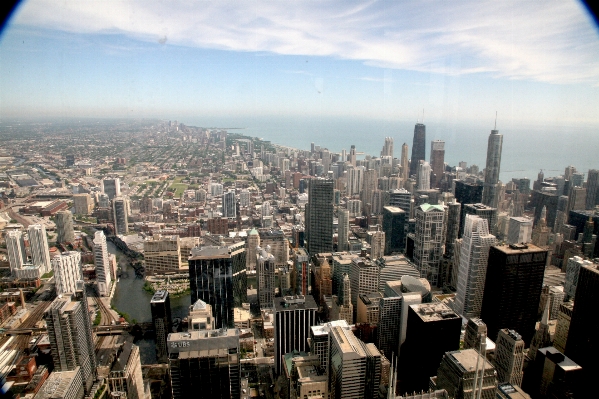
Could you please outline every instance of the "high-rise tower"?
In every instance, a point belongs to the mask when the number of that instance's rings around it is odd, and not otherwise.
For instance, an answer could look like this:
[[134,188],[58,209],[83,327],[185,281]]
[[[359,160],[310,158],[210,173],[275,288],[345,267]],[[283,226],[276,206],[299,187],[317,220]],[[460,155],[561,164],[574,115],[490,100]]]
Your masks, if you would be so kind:
[[257,271],[257,287],[259,307],[262,309],[272,308],[274,306],[275,286],[275,277],[276,273],[275,258],[271,253],[269,253],[270,248],[268,246],[264,249],[258,249]]
[[401,172],[402,184],[405,184],[409,176],[409,166],[408,151],[408,147],[406,143],[403,143],[402,147],[401,158]]
[[165,290],[155,291],[150,303],[152,319],[155,331],[156,339],[156,354],[158,362],[165,363],[168,361],[168,355],[167,338],[171,330],[172,317],[171,316],[170,299],[168,291]]
[[106,238],[102,230],[95,232],[93,241],[94,249],[94,260],[96,271],[96,277],[99,294],[102,296],[106,296],[110,295],[111,280],[106,239]]
[[233,310],[235,306],[241,306],[241,303],[246,302],[247,294],[246,256],[244,241],[226,246],[218,247],[209,246],[196,249],[192,249],[189,261],[189,267],[191,302],[194,303],[199,299],[211,305],[214,313],[216,328],[226,327],[231,329],[234,325],[234,317]]
[[491,340],[496,341],[499,330],[503,328],[513,329],[519,332],[527,346],[531,343],[534,334],[547,257],[547,251],[530,244],[493,245],[489,250],[488,264],[481,313],[481,318],[487,324],[488,336]]
[[443,251],[443,247],[445,236],[445,210],[443,206],[437,205],[423,204],[416,209],[416,219],[414,249],[414,262],[422,277],[427,279],[433,285],[439,284],[439,267]]
[[40,224],[36,224],[28,226],[28,233],[32,260],[32,264],[40,268],[40,273],[45,274],[51,270],[51,263],[46,231],[44,225]]
[[63,211],[56,212],[55,219],[57,235],[56,242],[59,243],[70,243],[74,241],[74,233],[72,213],[67,210]]
[[443,176],[444,170],[445,142],[441,140],[432,140],[431,145],[430,163],[432,170],[433,176],[434,176],[431,180],[431,187],[437,187]]
[[348,247],[349,222],[349,210],[340,208],[338,211],[338,246],[337,244],[338,251],[346,251]]
[[503,136],[504,135],[499,134],[498,130],[492,130],[488,140],[488,142],[485,175],[482,203],[488,206],[496,208],[498,204],[497,191],[497,185],[499,181]]
[[89,392],[95,379],[96,371],[96,362],[91,325],[83,280],[78,280],[76,290],[57,297],[45,312],[45,318],[48,328],[48,336],[50,341],[51,353],[55,371],[71,371],[80,366],[85,391]]
[[236,204],[235,191],[231,190],[224,194],[222,198],[222,213],[223,217],[230,218],[236,218]]
[[418,190],[429,190],[431,187],[431,167],[429,163],[424,160],[418,167],[418,174],[417,178],[418,184]]
[[412,152],[410,163],[410,176],[417,175],[418,171],[418,166],[420,162],[425,160],[426,144],[426,128],[424,124],[418,123],[415,125],[413,141]]
[[307,247],[310,254],[314,254],[326,252],[332,252],[333,246],[333,201],[334,181],[329,179],[315,178],[310,180],[308,190],[308,200],[305,217],[306,223],[306,233]]
[[13,275],[15,269],[19,269],[25,264],[27,260],[27,256],[25,250],[25,246],[23,237],[21,231],[17,230],[8,231],[5,238],[9,262],[10,268]]
[[115,197],[113,201],[113,206],[114,226],[116,235],[125,235],[128,231],[128,212],[129,208],[128,199],[123,197]]
[[459,314],[466,318],[479,317],[481,307],[486,275],[489,252],[489,248],[495,244],[495,236],[489,233],[488,223],[487,220],[474,215],[466,215],[464,233],[460,249],[457,284],[457,290],[454,310]]
[[385,137],[385,140],[383,148],[381,152],[381,157],[386,156],[394,157],[393,156],[393,149],[394,151],[393,142],[393,138],[391,137]]
[[66,293],[71,293],[76,291],[76,282],[83,279],[81,268],[81,254],[77,251],[68,251],[58,255],[54,256],[51,261],[54,272],[54,276],[56,284],[56,291],[58,295]]
[[594,209],[595,205],[599,204],[599,170],[594,169],[590,169],[588,173],[587,179],[586,190],[587,190],[586,195],[586,209]]

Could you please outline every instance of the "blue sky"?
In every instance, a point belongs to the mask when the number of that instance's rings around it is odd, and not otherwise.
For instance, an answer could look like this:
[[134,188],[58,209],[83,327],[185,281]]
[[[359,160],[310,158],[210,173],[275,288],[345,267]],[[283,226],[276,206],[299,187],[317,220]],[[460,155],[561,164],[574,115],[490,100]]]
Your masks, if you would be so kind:
[[599,125],[599,37],[594,23],[581,4],[574,2],[385,1],[381,2],[323,1],[281,2],[81,1],[30,0],[20,6],[0,38],[0,117],[46,116],[101,117],[156,117],[180,120],[237,117],[355,117],[364,119],[416,121],[425,109],[425,119],[445,123],[493,120],[496,110],[504,124]]

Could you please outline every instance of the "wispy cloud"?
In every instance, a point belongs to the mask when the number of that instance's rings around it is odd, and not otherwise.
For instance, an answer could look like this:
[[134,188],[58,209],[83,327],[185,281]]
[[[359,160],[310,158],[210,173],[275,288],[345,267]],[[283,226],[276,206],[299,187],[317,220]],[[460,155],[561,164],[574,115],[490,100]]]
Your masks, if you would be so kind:
[[393,1],[360,3],[340,1],[320,2],[247,2],[229,1],[207,2],[173,2],[138,0],[75,1],[29,0],[19,10],[14,21],[16,25],[55,29],[73,33],[124,34],[142,41],[235,51],[266,52],[287,55],[304,55],[327,56],[361,61],[379,67],[451,74],[489,73],[497,77],[532,80],[552,83],[599,82],[599,39],[590,17],[579,3],[571,1],[549,2],[523,2],[517,1],[487,2],[471,1],[449,2],[397,2]]

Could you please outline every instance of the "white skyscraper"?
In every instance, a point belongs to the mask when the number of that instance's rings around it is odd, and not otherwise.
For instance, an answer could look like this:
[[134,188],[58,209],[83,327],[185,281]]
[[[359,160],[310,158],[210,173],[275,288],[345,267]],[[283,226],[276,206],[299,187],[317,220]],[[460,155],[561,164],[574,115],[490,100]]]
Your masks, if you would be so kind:
[[56,285],[56,290],[57,294],[74,293],[77,289],[76,282],[79,280],[83,280],[81,269],[81,257],[80,252],[74,251],[69,251],[59,255],[57,255],[52,258],[52,266],[54,270],[54,274]]
[[414,241],[414,262],[422,277],[427,279],[433,285],[439,284],[439,268],[442,255],[444,251],[445,229],[445,208],[440,205],[423,204],[416,208],[415,217],[416,221]]
[[524,217],[510,217],[509,221],[507,242],[509,244],[528,243],[532,241],[532,237],[533,223],[532,219]]
[[475,215],[466,215],[464,233],[460,248],[457,283],[457,290],[454,311],[466,318],[479,317],[481,309],[489,252],[489,248],[496,243],[496,237],[490,234],[487,220]]
[[347,173],[347,196],[359,195],[362,189],[365,169],[362,165],[358,167],[352,167],[348,168]]
[[43,275],[51,270],[51,263],[49,249],[46,232],[44,225],[38,224],[28,226],[28,233],[30,245],[30,249],[32,258],[32,264],[40,268],[40,273]]
[[93,244],[94,242],[94,261],[96,269],[96,277],[99,294],[102,296],[108,296],[110,292],[111,282],[111,277],[108,256],[106,237],[102,231],[96,231],[94,237]]
[[8,256],[11,271],[13,274],[15,269],[19,269],[23,266],[27,259],[26,255],[24,242],[21,231],[15,230],[11,231],[8,231],[5,239],[7,248]]
[[338,214],[338,251],[346,251],[348,247],[349,221],[349,211],[346,209],[339,209]]
[[430,185],[431,167],[428,162],[422,162],[418,167],[418,190],[430,190]]

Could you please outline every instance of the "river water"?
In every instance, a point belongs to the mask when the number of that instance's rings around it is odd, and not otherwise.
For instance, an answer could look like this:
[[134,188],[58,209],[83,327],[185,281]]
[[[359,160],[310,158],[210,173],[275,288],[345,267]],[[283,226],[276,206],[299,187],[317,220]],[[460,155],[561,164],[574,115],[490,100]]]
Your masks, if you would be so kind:
[[[110,242],[107,242],[108,252],[117,255],[122,272],[122,274],[117,284],[112,303],[113,308],[123,313],[127,313],[132,321],[141,322],[152,322],[151,313],[150,302],[152,295],[143,289],[144,280],[136,277],[134,269],[128,264],[125,255]],[[155,348],[155,343],[153,339],[142,339],[135,342],[140,348],[140,351],[142,364],[151,364],[156,363]],[[176,298],[171,298],[171,308],[172,318],[177,317],[182,318],[188,315],[191,299],[189,294]]]

